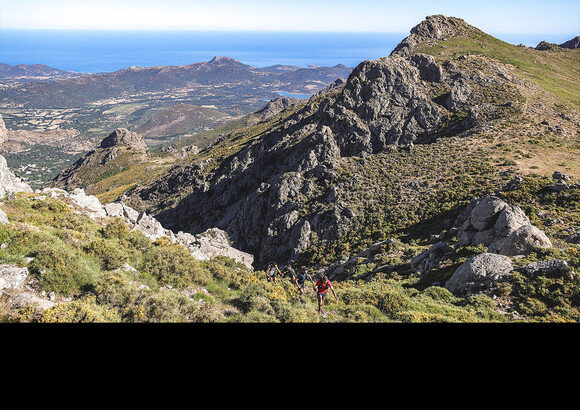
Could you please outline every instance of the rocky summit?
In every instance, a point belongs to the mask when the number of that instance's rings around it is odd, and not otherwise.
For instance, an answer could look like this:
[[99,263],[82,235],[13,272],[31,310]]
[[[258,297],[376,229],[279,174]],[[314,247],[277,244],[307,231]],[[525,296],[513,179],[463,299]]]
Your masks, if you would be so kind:
[[102,140],[98,148],[108,148],[113,147],[119,145],[124,145],[128,146],[133,149],[138,150],[148,150],[148,147],[144,141],[139,135],[124,128],[119,128],[114,131],[107,137]]

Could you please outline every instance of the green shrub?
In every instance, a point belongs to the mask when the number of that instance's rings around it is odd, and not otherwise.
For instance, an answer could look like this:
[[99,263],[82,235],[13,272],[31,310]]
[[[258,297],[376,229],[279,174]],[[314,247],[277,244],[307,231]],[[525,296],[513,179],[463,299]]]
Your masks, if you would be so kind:
[[208,285],[211,279],[211,275],[209,271],[183,247],[179,245],[168,243],[164,241],[158,241],[155,245],[150,247],[143,253],[142,260],[139,266],[139,270],[143,273],[149,274],[157,280],[161,285],[171,285],[180,288],[184,288],[193,284],[198,284],[204,286]]
[[535,298],[528,297],[523,300],[517,305],[517,309],[519,312],[529,316],[544,316],[547,312],[547,308],[546,304],[539,300]]
[[39,321],[42,323],[95,323],[120,322],[121,319],[117,311],[109,307],[97,304],[95,295],[89,295],[69,303],[61,303],[44,311]]
[[272,302],[271,304],[274,310],[277,321],[284,323],[305,323],[318,321],[318,316],[317,309],[314,304],[303,304],[277,300]]
[[266,296],[266,291],[261,287],[253,285],[249,285],[243,288],[236,302],[236,306],[243,312],[248,313],[252,311],[257,311],[262,312],[270,316],[275,316],[275,312],[269,300]]
[[151,293],[148,297],[143,299],[140,305],[144,313],[141,321],[150,322],[197,322],[210,321],[210,314],[206,317],[197,302],[187,296],[162,288],[159,292]]
[[141,252],[145,250],[151,246],[151,242],[142,232],[136,231],[131,231],[123,235],[119,240],[119,242],[123,248],[135,250],[133,251],[137,252]]
[[431,286],[422,291],[422,295],[429,297],[434,300],[437,301],[449,303],[454,303],[459,299],[454,296],[451,292],[446,289],[442,287],[436,286]]
[[104,237],[109,239],[112,238],[116,239],[120,239],[124,237],[129,233],[130,229],[127,223],[121,218],[116,217],[103,228],[102,227],[101,231]]
[[90,255],[94,256],[100,263],[103,270],[112,270],[120,268],[127,261],[127,256],[120,247],[118,241],[95,238],[83,247],[84,251]]
[[378,281],[373,281],[365,283],[361,281],[357,281],[355,286],[349,286],[340,292],[340,301],[347,305],[367,305],[374,306],[383,313],[391,316],[404,309],[407,305],[409,297],[403,288],[394,285],[394,282]]
[[53,291],[58,294],[71,295],[79,294],[93,287],[96,283],[100,274],[100,267],[98,262],[94,259],[76,252],[72,247],[68,246],[54,237],[53,241],[40,243],[34,250],[34,259],[29,266],[32,272],[38,276],[42,288],[48,292]]
[[368,305],[364,304],[362,305],[350,305],[340,306],[336,309],[343,318],[345,322],[384,322],[389,320],[376,306]]

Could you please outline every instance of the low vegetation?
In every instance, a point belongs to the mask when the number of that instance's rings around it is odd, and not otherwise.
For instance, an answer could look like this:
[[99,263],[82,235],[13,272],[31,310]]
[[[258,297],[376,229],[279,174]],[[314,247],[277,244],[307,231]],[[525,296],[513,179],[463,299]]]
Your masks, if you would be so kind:
[[[138,232],[132,232],[123,220],[116,218],[97,222],[82,214],[76,213],[66,203],[52,199],[42,199],[33,194],[20,194],[18,198],[5,201],[2,207],[12,222],[0,226],[0,263],[29,267],[31,279],[30,285],[47,294],[54,294],[58,305],[43,311],[32,307],[16,310],[0,303],[0,319],[5,322],[231,322],[485,322],[536,321],[579,321],[580,287],[576,279],[539,277],[530,282],[517,273],[503,285],[503,296],[519,314],[516,318],[498,303],[498,299],[482,294],[464,298],[456,297],[441,286],[424,283],[409,267],[409,258],[422,249],[421,244],[400,242],[387,250],[393,269],[377,274],[372,281],[354,280],[333,282],[339,298],[328,295],[325,309],[329,316],[323,317],[318,314],[314,291],[309,284],[303,296],[287,278],[281,278],[276,282],[268,282],[263,271],[250,272],[231,259],[219,257],[209,261],[198,261],[181,247],[163,238],[153,242]],[[531,204],[546,212],[563,200],[567,205],[558,208],[576,223],[580,221],[579,194],[574,190],[567,198],[564,194],[546,195]],[[563,256],[577,269],[580,265],[578,247],[570,245],[566,249],[558,248],[529,255],[525,262]],[[530,179],[523,190],[512,193],[512,198],[526,202],[544,188],[538,179]]]
[[580,85],[578,81],[580,73],[580,52],[577,48],[573,50],[557,48],[549,50],[538,50],[522,46],[515,46],[500,40],[480,31],[474,31],[464,36],[455,36],[440,42],[436,45],[419,48],[416,52],[431,54],[440,62],[462,55],[484,55],[514,67],[518,75],[539,85],[576,109],[580,108]]

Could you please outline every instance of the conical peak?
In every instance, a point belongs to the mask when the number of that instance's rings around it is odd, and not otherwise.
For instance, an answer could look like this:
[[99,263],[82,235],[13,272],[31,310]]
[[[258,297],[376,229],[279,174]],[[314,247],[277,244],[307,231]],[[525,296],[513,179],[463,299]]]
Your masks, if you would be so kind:
[[463,20],[459,18],[440,15],[428,16],[420,23],[411,29],[411,34],[402,41],[393,51],[391,55],[396,55],[406,57],[410,56],[414,50],[426,42],[430,43],[470,32],[478,29],[468,24]]
[[119,128],[114,131],[111,134],[101,141],[99,148],[107,148],[112,147],[118,145],[127,145],[137,150],[147,150],[148,148],[141,136],[124,128]]

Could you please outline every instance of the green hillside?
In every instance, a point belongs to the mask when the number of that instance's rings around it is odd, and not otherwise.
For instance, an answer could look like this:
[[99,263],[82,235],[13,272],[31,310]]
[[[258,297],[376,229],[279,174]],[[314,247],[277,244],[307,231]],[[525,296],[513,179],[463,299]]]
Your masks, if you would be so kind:
[[[504,297],[510,296],[513,304],[523,316],[514,319],[511,314],[498,312],[496,301],[484,294],[461,299],[440,286],[421,287],[419,278],[409,270],[408,257],[416,252],[416,246],[397,241],[385,247],[386,253],[399,255],[391,271],[379,275],[372,281],[340,281],[333,283],[339,299],[329,295],[326,305],[327,317],[318,316],[313,290],[308,286],[303,296],[287,278],[281,278],[275,283],[267,281],[264,271],[250,272],[232,260],[219,258],[206,262],[196,260],[182,248],[165,240],[150,241],[140,233],[131,231],[120,219],[113,218],[100,223],[73,211],[65,202],[51,199],[39,200],[37,194],[20,195],[1,206],[11,222],[7,225],[0,225],[0,239],[5,245],[0,250],[0,262],[21,266],[27,266],[33,278],[31,285],[56,295],[57,306],[44,310],[34,308],[10,309],[8,305],[0,304],[0,322],[116,322],[120,323],[159,322],[245,323],[250,322],[483,322],[540,321],[563,322],[579,320],[580,284],[565,277],[540,276],[529,282],[523,275],[515,275],[502,286]],[[580,221],[580,191],[574,190],[570,200],[562,195],[552,195],[533,205],[535,211],[556,211]],[[555,256],[571,259],[578,270],[580,253],[577,249],[566,252],[556,249],[531,255],[523,263]],[[529,180],[525,190],[532,197],[545,182]],[[467,249],[457,258],[457,264],[476,253],[478,249]],[[521,196],[520,200],[527,204],[530,197]]]
[[[207,225],[227,229],[234,246],[255,256],[254,272],[222,257],[202,262],[164,239],[152,242],[114,218],[97,222],[71,210],[64,203],[32,194],[7,199],[2,206],[11,223],[0,225],[0,261],[28,267],[43,292],[54,292],[63,303],[46,310],[1,308],[0,320],[27,322],[210,322],[214,323],[289,322],[449,322],[453,323],[576,322],[580,321],[580,101],[579,50],[538,50],[510,45],[454,19],[436,18],[460,30],[435,41],[431,36],[417,43],[409,56],[395,56],[360,64],[345,85],[249,126],[245,117],[215,130],[189,137],[180,144],[202,142],[204,149],[181,160],[151,161],[150,152],[141,163],[124,151],[116,159],[123,167],[86,174],[92,192],[104,203],[112,202],[122,193],[130,206],[157,216],[173,230],[203,231]],[[549,247],[537,245],[519,254],[501,254],[514,268],[480,292],[453,293],[445,287],[455,272],[473,257],[490,252],[491,245],[462,243],[458,234],[474,201],[490,194],[519,210],[552,243]],[[324,306],[328,315],[320,315],[311,282],[303,295],[287,277],[267,282],[264,267],[273,259],[283,266],[296,252],[295,269],[308,268],[317,278],[330,271],[338,299],[329,293]],[[413,261],[425,251],[434,262],[421,269]],[[428,252],[442,242],[447,247],[439,260]],[[496,236],[495,227],[471,235]],[[424,57],[413,58],[416,52],[433,56],[437,64]],[[405,143],[410,134],[418,139]],[[381,111],[389,103],[392,111]],[[560,268],[546,268],[555,262]]]
[[571,50],[557,47],[549,50],[538,50],[522,46],[512,45],[480,31],[473,31],[467,36],[459,36],[450,38],[440,42],[436,45],[420,47],[415,51],[432,55],[440,62],[462,55],[484,55],[510,65],[516,69],[515,73],[523,78],[536,83],[559,99],[565,104],[569,105],[576,109],[580,109],[580,50],[576,49]]

